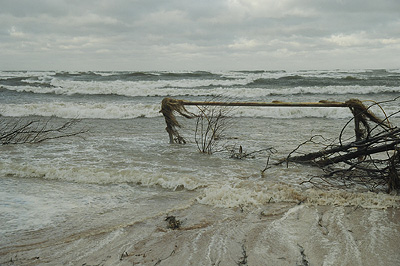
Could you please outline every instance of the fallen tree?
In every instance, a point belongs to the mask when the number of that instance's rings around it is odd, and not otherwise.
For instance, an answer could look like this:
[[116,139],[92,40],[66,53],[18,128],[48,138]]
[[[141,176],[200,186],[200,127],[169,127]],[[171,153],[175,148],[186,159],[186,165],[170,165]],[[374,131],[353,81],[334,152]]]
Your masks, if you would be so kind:
[[279,101],[267,102],[233,102],[211,101],[190,101],[168,98],[163,98],[160,111],[163,115],[167,126],[166,129],[169,135],[170,143],[186,144],[186,140],[180,135],[178,130],[181,126],[175,116],[175,112],[189,119],[201,116],[201,112],[197,115],[188,111],[184,106],[197,106],[199,110],[203,110],[198,106],[228,106],[233,107],[237,106],[258,107],[349,107],[356,104],[349,101],[350,102],[335,102],[331,101],[309,102],[283,102]]
[[[294,150],[284,159],[278,162],[278,164],[283,162],[306,163],[312,164],[321,168],[325,173],[322,179],[326,181],[329,178],[334,178],[342,181],[342,185],[348,186],[351,182],[365,185],[371,190],[381,187],[386,187],[387,192],[396,191],[400,191],[400,128],[393,126],[389,121],[390,117],[400,112],[394,113],[384,119],[380,119],[373,114],[370,110],[371,106],[380,105],[380,103],[375,103],[368,107],[359,105],[350,107],[354,116],[341,130],[338,143],[333,145],[327,145],[322,149],[316,152],[311,152],[301,155],[293,156],[301,146],[308,142],[312,142],[312,138],[300,145]],[[346,128],[354,119],[355,136],[355,140],[344,143],[343,138],[343,133]]]
[[[276,164],[287,163],[309,163],[321,168],[326,172],[323,178],[337,178],[343,180],[343,183],[356,182],[364,184],[371,190],[381,186],[386,186],[388,192],[395,190],[400,190],[400,129],[392,125],[388,119],[399,112],[387,116],[379,102],[366,107],[360,100],[352,99],[345,102],[333,102],[329,101],[292,103],[276,101],[272,102],[216,102],[210,101],[204,102],[177,100],[166,97],[162,102],[162,111],[167,125],[166,129],[169,135],[170,143],[186,143],[185,139],[179,134],[178,129],[181,125],[177,121],[174,112],[188,118],[200,117],[186,110],[186,105],[193,105],[202,110],[199,106],[229,106],[306,107],[342,107],[349,108],[353,116],[342,129],[338,138],[338,143],[325,145],[322,150],[294,156],[303,145],[313,141],[313,138],[301,144],[284,159]],[[354,141],[343,140],[343,131],[354,121]],[[380,120],[370,109],[374,106],[379,106],[386,117]],[[210,125],[207,129],[212,133],[210,140],[214,139],[216,125]],[[208,121],[219,121],[212,118],[206,117]]]
[[323,167],[342,162],[349,162],[349,160],[356,159],[360,160],[361,157],[369,156],[378,153],[398,150],[397,146],[400,142],[399,134],[400,132],[400,128],[396,128],[384,134],[380,134],[371,138],[353,142],[346,144],[325,149],[317,152],[309,153],[299,156],[288,157],[283,160],[287,162],[312,162],[317,165]]

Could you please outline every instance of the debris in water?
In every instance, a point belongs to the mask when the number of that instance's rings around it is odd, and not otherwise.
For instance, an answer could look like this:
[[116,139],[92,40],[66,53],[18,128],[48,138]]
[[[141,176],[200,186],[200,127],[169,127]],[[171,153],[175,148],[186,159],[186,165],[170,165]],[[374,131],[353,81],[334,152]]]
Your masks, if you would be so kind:
[[166,220],[168,224],[167,227],[168,229],[177,230],[175,229],[180,229],[181,225],[181,221],[175,218],[177,217],[174,216],[168,216],[165,218],[165,222]]

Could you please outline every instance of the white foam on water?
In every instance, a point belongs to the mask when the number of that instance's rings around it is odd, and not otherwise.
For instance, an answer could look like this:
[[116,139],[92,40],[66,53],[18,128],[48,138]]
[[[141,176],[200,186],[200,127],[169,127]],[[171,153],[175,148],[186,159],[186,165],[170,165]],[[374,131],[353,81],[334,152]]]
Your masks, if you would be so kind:
[[[128,119],[140,117],[158,117],[163,115],[159,112],[161,108],[161,103],[128,103],[100,102],[96,103],[92,102],[79,103],[65,102],[48,102],[45,103],[9,104],[4,104],[0,105],[0,115],[16,117],[21,116],[30,116],[34,115],[41,116],[54,116],[62,118],[90,118],[113,119]],[[285,119],[310,117],[325,118],[332,118],[336,119],[351,118],[353,114],[346,108],[316,108],[274,107],[242,107],[231,110],[230,115],[234,117],[274,118]],[[198,110],[193,109],[195,113]]]
[[0,114],[4,116],[14,116],[14,117],[35,115],[42,116],[54,116],[62,118],[90,118],[113,119],[127,119],[141,117],[155,117],[160,116],[159,110],[161,109],[160,104],[127,103],[114,103],[110,102],[100,103],[77,103],[55,102],[50,102],[48,103],[13,104],[6,104],[0,105]]
[[[29,92],[41,94],[46,94],[51,93],[63,95],[72,95],[76,94],[89,95],[117,95],[133,97],[138,97],[159,96],[163,97],[186,96],[218,96],[248,98],[263,98],[267,97],[276,98],[279,100],[279,96],[300,95],[347,95],[358,95],[384,93],[395,93],[400,91],[400,87],[372,86],[367,87],[358,85],[336,86],[323,86],[276,88],[248,87],[244,84],[236,84],[232,81],[192,80],[162,81],[109,81],[103,82],[71,81],[58,80],[52,83],[53,87],[23,86],[2,86],[6,89],[21,92]],[[26,83],[37,83],[37,81],[29,81]],[[233,85],[239,85],[239,87],[229,87]],[[46,80],[38,82],[46,83]],[[216,86],[212,87],[206,88],[209,86]]]
[[[51,199],[33,195],[26,195],[22,193],[8,192],[0,192],[0,197],[2,201],[0,205],[3,213],[3,225],[0,229],[0,234],[8,234],[11,227],[14,231],[23,230],[37,230],[45,227],[53,223],[57,218],[60,211],[55,207],[50,207],[57,205]],[[63,204],[63,209],[71,209],[74,207],[72,203],[70,204]],[[5,228],[5,230],[1,229]]]
[[319,205],[349,206],[359,206],[364,208],[377,209],[382,209],[390,207],[400,207],[400,199],[396,196],[390,195],[385,193],[363,192],[349,192],[342,190],[335,189],[329,190],[321,190],[312,188],[305,191],[307,197],[306,201],[310,204]]
[[145,186],[159,186],[168,189],[176,190],[178,188],[184,188],[188,190],[194,190],[200,187],[206,186],[206,181],[202,180],[198,176],[180,173],[176,173],[175,175],[168,175],[161,172],[163,171],[144,171],[140,169],[112,169],[110,168],[106,169],[96,168],[88,166],[69,166],[41,165],[5,163],[0,163],[0,174],[4,176],[13,176],[25,178],[40,178],[50,180],[55,180],[91,184],[109,184],[136,183]]
[[162,96],[185,95],[197,96],[204,95],[211,95],[215,92],[211,89],[205,88],[203,87],[216,86],[227,87],[239,84],[243,85],[246,83],[236,80],[218,80],[196,79],[163,80],[153,81],[107,81],[103,82],[91,81],[75,81],[52,79],[54,80],[50,83],[55,87],[53,92],[50,87],[47,92],[41,92],[39,88],[31,92],[38,93],[56,93],[69,95],[76,94],[86,94],[90,95],[97,94],[109,94],[129,96],[133,97],[138,96]]
[[313,188],[305,189],[294,184],[276,183],[262,179],[242,180],[235,178],[221,178],[217,180],[211,179],[195,173],[163,172],[161,168],[159,171],[152,171],[135,168],[116,169],[112,168],[99,168],[91,166],[70,166],[38,164],[23,164],[3,161],[0,165],[0,175],[5,176],[13,176],[27,178],[39,178],[43,179],[92,184],[110,184],[133,183],[145,186],[159,186],[163,188],[175,190],[179,188],[184,188],[188,190],[199,190],[202,194],[196,199],[199,203],[221,207],[260,206],[272,202],[293,202],[298,203],[302,202],[311,205],[356,206],[365,208],[380,209],[391,207],[400,207],[400,199],[396,196],[382,193],[364,192],[354,192],[339,190],[325,190]]
[[310,117],[343,119],[344,118],[351,118],[352,116],[351,112],[346,108],[332,108],[294,107],[245,107],[241,107],[236,109],[232,114],[233,116],[242,117],[256,117],[277,118],[281,119],[298,118]]
[[382,193],[364,192],[350,192],[339,190],[322,190],[313,188],[305,189],[291,185],[280,183],[242,184],[227,184],[210,186],[204,189],[204,193],[198,199],[199,203],[221,207],[235,207],[252,205],[256,206],[260,206],[269,202],[301,202],[312,205],[352,206],[359,206],[365,208],[373,208],[382,209],[390,207],[400,208],[400,202],[399,197]]

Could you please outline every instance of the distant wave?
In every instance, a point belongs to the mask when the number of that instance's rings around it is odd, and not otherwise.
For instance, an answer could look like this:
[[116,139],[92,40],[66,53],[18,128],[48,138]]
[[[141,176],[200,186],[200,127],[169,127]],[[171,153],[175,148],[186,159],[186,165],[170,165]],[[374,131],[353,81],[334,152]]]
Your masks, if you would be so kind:
[[[57,83],[79,82],[106,83],[112,82],[151,83],[158,84],[157,87],[180,87],[219,86],[237,86],[270,88],[323,86],[382,86],[395,87],[399,86],[400,78],[399,71],[374,70],[372,71],[300,71],[295,72],[275,71],[233,71],[219,72],[197,71],[171,72],[163,71],[111,72],[92,71],[82,72],[0,72],[0,85],[13,86],[22,86],[32,84],[42,84],[42,86],[57,86]],[[172,85],[164,85],[170,83]]]
[[143,71],[131,72],[127,71],[115,72],[95,72],[89,71],[87,72],[56,72],[53,77],[60,79],[69,79],[89,81],[114,81],[118,80],[125,81],[155,80],[164,79],[168,80],[175,79],[194,79],[192,78],[201,79],[227,79],[220,74],[208,72],[209,71],[168,72],[158,71],[160,72],[149,72]]
[[[253,71],[223,71],[219,72],[197,71],[170,72],[164,71],[129,71],[115,72],[107,71],[65,72],[49,71],[45,72],[25,71],[0,71],[0,114],[10,116],[26,116],[33,115],[66,117],[123,119],[128,118],[160,116],[159,112],[161,97],[171,97],[180,99],[199,100],[211,99],[217,97],[227,101],[303,101],[336,100],[348,99],[353,97],[362,99],[387,100],[400,94],[400,70],[328,71],[298,71],[294,72],[257,70]],[[337,118],[348,117],[348,112],[341,113],[336,111],[276,108],[266,113],[261,109],[250,109],[246,112],[238,111],[235,116],[268,117],[296,118],[301,117],[330,117]]]
[[0,86],[17,87],[31,86],[32,87],[53,87],[50,83],[49,81],[44,81],[43,79],[39,79],[36,77],[29,78],[25,77],[12,77],[14,78],[9,78],[0,80]]
[[374,77],[364,78],[366,77],[348,75],[343,77],[312,77],[297,75],[287,76],[276,78],[260,78],[250,82],[246,85],[251,86],[271,86],[288,87],[299,86],[304,87],[317,86],[321,87],[326,86],[368,86],[387,86],[392,87],[399,86],[400,80],[399,76]]
[[[0,105],[0,115],[5,116],[17,117],[26,116],[54,116],[62,118],[83,118],[118,119],[129,119],[141,117],[161,117],[159,111],[161,108],[160,104],[144,104],[138,103],[134,104],[126,103],[75,103],[53,102],[51,103],[17,104],[12,104]],[[351,112],[346,108],[299,108],[277,107],[238,107],[233,109],[230,113],[233,117],[257,117],[286,119],[310,117],[325,118],[352,118]],[[194,107],[187,107],[196,114],[197,109]]]
[[54,86],[34,86],[30,85],[22,86],[1,86],[0,88],[11,91],[41,94],[76,95],[115,95],[133,97],[168,97],[191,96],[212,96],[251,98],[256,98],[270,96],[305,95],[343,95],[347,94],[354,95],[372,95],[382,93],[400,93],[400,87],[374,86],[370,86],[366,87],[357,85],[351,86],[327,86],[319,87],[315,86],[307,87],[300,87],[268,88],[232,86],[219,84],[213,84],[213,81],[205,81],[199,82],[195,80],[185,84],[181,84],[172,82],[139,82],[131,83],[118,81],[105,83],[103,82],[90,82],[70,81],[72,82],[57,81]]

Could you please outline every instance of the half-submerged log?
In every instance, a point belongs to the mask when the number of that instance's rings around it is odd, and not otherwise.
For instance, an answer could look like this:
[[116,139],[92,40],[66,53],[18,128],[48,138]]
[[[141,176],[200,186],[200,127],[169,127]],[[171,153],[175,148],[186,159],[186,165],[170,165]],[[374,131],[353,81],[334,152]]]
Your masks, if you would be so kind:
[[[185,105],[200,106],[236,106],[259,107],[339,107],[349,108],[353,115],[355,135],[355,141],[345,144],[342,143],[342,133],[349,123],[347,123],[340,133],[339,140],[339,144],[335,146],[327,146],[322,150],[298,156],[292,156],[293,152],[286,158],[278,163],[286,162],[311,163],[323,168],[335,164],[344,163],[349,166],[343,169],[328,171],[327,176],[332,176],[338,173],[343,173],[349,176],[354,174],[349,172],[354,170],[359,171],[359,174],[372,180],[378,179],[383,181],[388,187],[388,191],[395,190],[400,190],[400,129],[391,125],[388,120],[388,117],[381,119],[371,112],[369,107],[365,106],[359,99],[351,99],[345,102],[324,101],[314,102],[283,102],[279,101],[267,102],[229,102],[207,101],[189,101],[166,98],[162,101],[162,108],[160,112],[163,113],[167,125],[166,130],[169,135],[170,143],[178,143],[182,144],[186,143],[185,139],[179,134],[178,130],[181,126],[175,116],[175,112],[187,118],[194,118],[196,115],[187,111]],[[376,159],[371,156],[375,154],[383,155],[384,159]]]
[[159,112],[163,113],[167,125],[166,130],[169,133],[170,143],[178,143],[182,144],[186,143],[183,137],[178,132],[177,128],[181,127],[174,114],[176,112],[187,118],[192,118],[196,116],[192,113],[188,112],[184,106],[186,105],[197,106],[223,106],[262,107],[337,107],[335,108],[342,107],[349,108],[354,116],[356,141],[358,141],[366,138],[370,132],[370,128],[367,121],[368,120],[372,121],[385,127],[390,128],[387,122],[382,120],[377,117],[358,99],[351,99],[345,102],[327,101],[323,100],[318,102],[284,102],[280,101],[264,102],[229,102],[207,101],[188,101],[169,98],[164,98],[162,102],[161,111]]
[[310,102],[283,102],[279,101],[267,102],[229,102],[207,101],[188,101],[169,98],[164,98],[162,102],[161,108],[160,112],[164,115],[165,121],[167,125],[166,130],[168,132],[169,136],[170,143],[174,143],[185,144],[186,140],[179,134],[178,130],[181,126],[177,120],[174,113],[178,113],[183,116],[187,118],[193,118],[197,116],[192,113],[188,112],[184,106],[188,105],[195,106],[228,106],[235,107],[233,106],[254,107],[349,107],[348,103],[330,101]]

